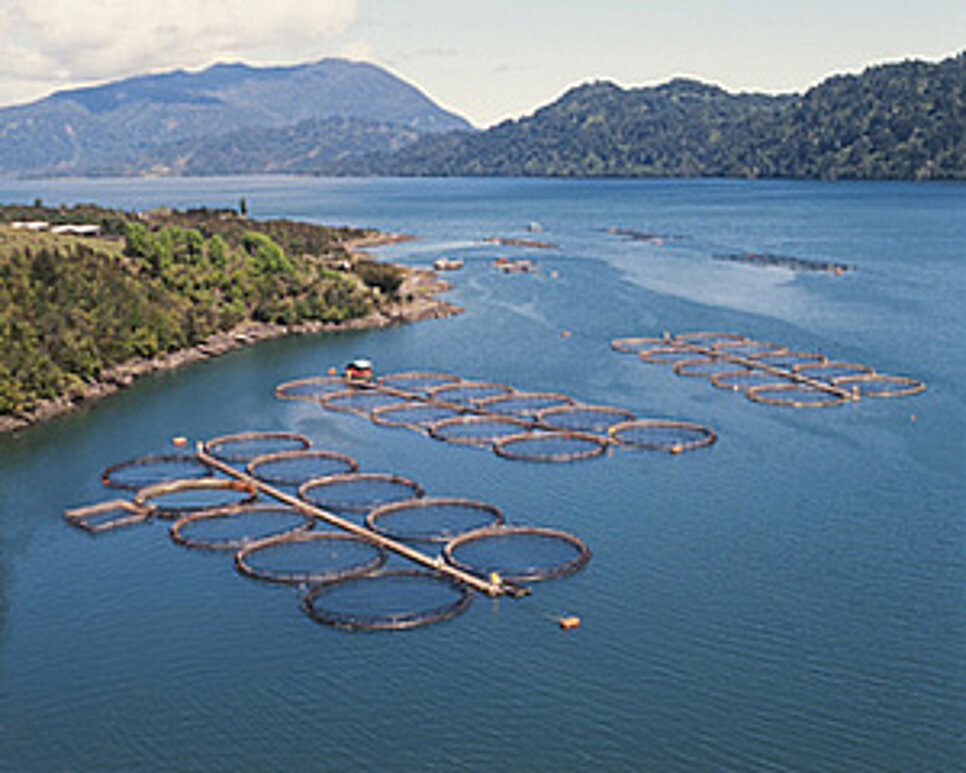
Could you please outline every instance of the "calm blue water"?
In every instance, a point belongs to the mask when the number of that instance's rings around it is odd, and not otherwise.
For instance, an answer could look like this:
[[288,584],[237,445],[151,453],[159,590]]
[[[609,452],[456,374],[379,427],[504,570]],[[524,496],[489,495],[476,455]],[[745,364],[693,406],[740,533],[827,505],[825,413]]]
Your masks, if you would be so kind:
[[[0,769],[271,770],[311,769],[948,771],[966,769],[966,569],[964,515],[966,187],[959,185],[691,181],[321,180],[245,178],[208,180],[0,182],[0,200],[91,201],[142,209],[160,204],[234,206],[243,194],[258,217],[286,216],[415,232],[420,240],[381,251],[386,258],[423,265],[442,254],[467,260],[450,297],[468,308],[463,316],[388,330],[277,341],[152,379],[82,412],[0,441]],[[525,601],[479,601],[454,621],[401,634],[350,635],[313,624],[296,609],[294,591],[240,579],[225,557],[187,551],[168,542],[161,523],[92,538],[63,524],[63,508],[114,496],[97,482],[108,463],[168,448],[172,434],[200,438],[245,429],[290,429],[359,459],[366,470],[392,470],[421,482],[430,493],[483,499],[503,508],[510,520],[559,526],[580,535],[595,552],[589,568],[572,578],[541,584]],[[713,449],[679,456],[622,454],[569,466],[518,463],[272,397],[272,386],[362,354],[383,370],[438,369],[627,407],[638,413],[707,422],[722,435]],[[608,350],[612,337],[701,329],[728,329],[925,379],[930,389],[917,397],[805,412],[764,406]],[[543,269],[536,276],[503,276],[486,265],[495,255],[527,252],[471,244],[482,236],[520,234],[535,220],[562,249],[532,253]],[[857,263],[858,272],[838,278],[712,262],[711,253],[731,248]],[[678,236],[667,246],[628,242],[601,232],[613,225]],[[583,627],[564,634],[547,617],[580,614]]]

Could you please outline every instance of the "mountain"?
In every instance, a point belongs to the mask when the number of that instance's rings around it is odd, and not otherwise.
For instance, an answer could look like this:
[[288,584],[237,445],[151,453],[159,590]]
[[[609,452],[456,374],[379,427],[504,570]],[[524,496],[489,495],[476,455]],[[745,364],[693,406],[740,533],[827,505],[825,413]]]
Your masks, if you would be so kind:
[[249,129],[275,129],[333,119],[397,126],[396,143],[427,133],[471,128],[464,119],[439,107],[418,89],[375,65],[328,58],[318,62],[288,67],[256,68],[241,64],[219,64],[197,73],[179,71],[136,77],[92,87],[58,92],[34,103],[0,109],[0,174],[80,174],[127,167],[160,146],[173,146],[181,142]]
[[694,176],[889,179],[966,179],[966,57],[964,53],[936,64],[914,61],[871,67],[861,74],[833,76],[802,95],[735,94],[692,80],[678,79],[657,87],[626,89],[605,81],[579,86],[528,117],[503,123],[481,133],[457,132],[423,138],[395,152],[330,163],[319,171],[331,174],[577,176]]

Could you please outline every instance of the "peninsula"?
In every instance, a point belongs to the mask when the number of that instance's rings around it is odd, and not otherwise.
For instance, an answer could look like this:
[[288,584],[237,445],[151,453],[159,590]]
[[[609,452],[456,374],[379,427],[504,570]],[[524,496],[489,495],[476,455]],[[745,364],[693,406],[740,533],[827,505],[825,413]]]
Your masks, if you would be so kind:
[[117,391],[144,375],[181,366],[263,340],[291,334],[378,327],[459,313],[460,309],[436,296],[449,286],[430,271],[378,262],[359,250],[408,237],[365,229],[327,227],[288,220],[254,220],[235,210],[196,209],[184,211],[162,208],[146,212],[128,212],[91,205],[51,208],[38,202],[33,206],[0,206],[0,432],[11,431],[68,411],[78,405]]

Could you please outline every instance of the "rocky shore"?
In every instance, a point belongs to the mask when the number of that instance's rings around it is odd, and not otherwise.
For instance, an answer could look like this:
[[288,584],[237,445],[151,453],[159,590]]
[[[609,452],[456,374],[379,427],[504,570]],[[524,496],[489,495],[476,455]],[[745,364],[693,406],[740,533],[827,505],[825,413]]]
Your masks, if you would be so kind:
[[[363,317],[340,323],[310,322],[288,325],[246,322],[229,331],[217,333],[195,346],[148,359],[136,358],[104,370],[99,380],[87,384],[55,399],[43,401],[32,410],[12,415],[0,415],[0,434],[15,431],[63,414],[129,386],[144,376],[176,369],[185,365],[217,357],[228,352],[263,341],[290,335],[382,328],[422,320],[452,316],[461,312],[462,308],[439,298],[438,294],[450,288],[450,284],[440,279],[432,270],[401,266],[406,275],[397,295],[406,300],[387,304]],[[395,234],[350,245],[354,249],[408,239]]]

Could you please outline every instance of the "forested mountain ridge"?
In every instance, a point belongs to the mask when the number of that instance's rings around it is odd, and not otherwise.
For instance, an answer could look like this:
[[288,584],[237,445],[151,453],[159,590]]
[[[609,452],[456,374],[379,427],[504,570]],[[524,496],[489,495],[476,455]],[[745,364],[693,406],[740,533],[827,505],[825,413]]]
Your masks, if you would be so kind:
[[178,71],[134,77],[97,86],[57,92],[37,102],[0,109],[0,174],[41,175],[115,172],[136,165],[135,161],[160,146],[247,129],[276,129],[301,123],[337,119],[393,125],[409,136],[470,127],[464,119],[439,107],[417,88],[375,65],[327,58],[317,62],[287,67],[257,68],[242,64],[219,64],[199,72]]
[[682,78],[657,87],[626,89],[605,81],[579,86],[530,116],[503,123],[481,133],[459,132],[424,138],[392,154],[381,154],[324,166],[319,172],[343,174],[428,175],[607,176],[629,177],[674,176],[773,177],[836,179],[966,179],[966,52],[936,64],[914,61],[872,67],[858,75],[835,75],[801,95],[730,94],[721,88]]

